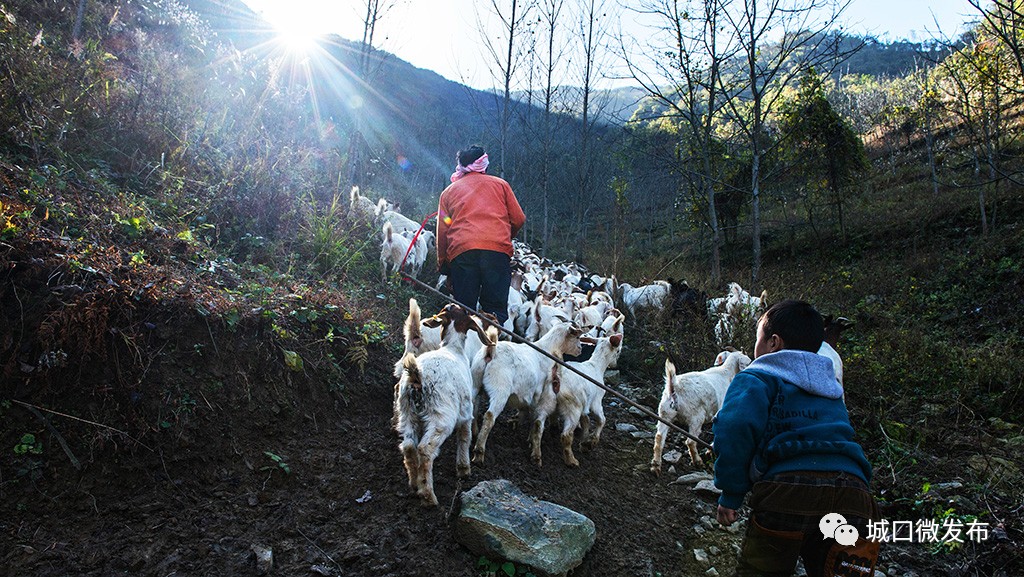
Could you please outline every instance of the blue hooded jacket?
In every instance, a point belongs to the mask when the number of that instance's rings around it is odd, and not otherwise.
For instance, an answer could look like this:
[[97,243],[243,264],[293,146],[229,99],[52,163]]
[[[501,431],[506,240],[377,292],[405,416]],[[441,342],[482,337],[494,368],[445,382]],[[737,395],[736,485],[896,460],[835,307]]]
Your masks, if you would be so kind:
[[718,502],[725,507],[738,510],[745,495],[758,480],[786,472],[800,471],[848,472],[869,483],[872,469],[860,446],[853,440],[854,434],[843,398],[843,387],[835,378],[831,360],[815,353],[788,349],[758,357],[731,381],[720,410],[714,421],[715,485],[723,491]]

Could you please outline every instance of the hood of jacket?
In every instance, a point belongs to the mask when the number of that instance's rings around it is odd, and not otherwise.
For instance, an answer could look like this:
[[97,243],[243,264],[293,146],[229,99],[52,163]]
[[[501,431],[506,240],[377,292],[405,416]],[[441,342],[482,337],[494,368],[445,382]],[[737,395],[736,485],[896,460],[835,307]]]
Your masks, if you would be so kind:
[[831,399],[843,398],[843,387],[836,379],[831,359],[817,353],[788,349],[778,351],[760,356],[750,364],[747,370],[755,370],[778,378],[794,385],[810,394]]

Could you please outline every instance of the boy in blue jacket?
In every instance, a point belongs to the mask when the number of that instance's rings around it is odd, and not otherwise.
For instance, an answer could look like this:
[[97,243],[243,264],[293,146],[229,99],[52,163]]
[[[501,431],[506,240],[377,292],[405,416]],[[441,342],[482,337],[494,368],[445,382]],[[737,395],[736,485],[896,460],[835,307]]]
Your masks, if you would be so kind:
[[715,485],[722,490],[717,511],[718,522],[727,526],[736,521],[745,495],[751,491],[749,504],[752,509],[736,575],[791,575],[800,556],[809,576],[872,576],[880,544],[866,539],[868,521],[878,519],[877,506],[868,489],[872,469],[859,444],[855,442],[840,383],[835,379],[831,359],[817,354],[824,337],[823,318],[809,303],[787,299],[770,307],[759,320],[753,363],[733,379],[714,423]]

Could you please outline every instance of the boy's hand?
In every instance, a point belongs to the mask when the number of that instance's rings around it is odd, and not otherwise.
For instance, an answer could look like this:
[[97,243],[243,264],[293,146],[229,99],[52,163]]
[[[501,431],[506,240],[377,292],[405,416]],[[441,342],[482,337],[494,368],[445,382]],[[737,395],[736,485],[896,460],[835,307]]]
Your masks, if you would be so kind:
[[729,526],[738,519],[738,514],[736,510],[730,509],[718,504],[717,513],[717,519],[720,524],[724,526]]

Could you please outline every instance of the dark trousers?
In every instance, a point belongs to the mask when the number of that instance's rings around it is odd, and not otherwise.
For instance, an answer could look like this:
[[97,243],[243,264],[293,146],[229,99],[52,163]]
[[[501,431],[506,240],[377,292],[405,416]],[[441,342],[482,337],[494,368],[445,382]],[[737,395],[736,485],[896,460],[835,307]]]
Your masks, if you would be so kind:
[[469,250],[459,255],[450,262],[448,278],[451,284],[452,295],[455,300],[468,307],[476,309],[479,301],[479,310],[493,314],[502,325],[508,319],[508,293],[511,282],[511,265],[509,256],[500,252],[485,250]]
[[[755,483],[750,500],[751,514],[736,573],[739,577],[756,576],[787,576],[792,574],[798,557],[803,558],[808,577],[871,577],[878,556],[880,542],[866,540],[868,521],[879,519],[877,505],[861,479],[844,473],[797,472],[780,475],[769,481]],[[854,545],[844,546],[831,537],[824,538],[820,525],[822,517],[830,513],[841,513],[849,525],[857,528],[860,537]]]

